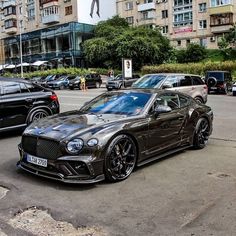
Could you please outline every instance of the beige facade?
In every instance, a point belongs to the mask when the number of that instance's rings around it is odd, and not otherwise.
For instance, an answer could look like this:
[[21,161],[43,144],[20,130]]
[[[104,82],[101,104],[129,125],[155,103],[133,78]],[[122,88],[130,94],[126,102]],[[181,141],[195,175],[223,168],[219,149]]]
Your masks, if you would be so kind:
[[[92,37],[93,28],[96,23],[101,20],[105,20],[116,14],[116,0],[31,0],[0,0],[0,40],[1,38],[0,50],[1,64],[5,63],[14,65],[18,64],[22,61],[32,63],[39,61],[48,61],[55,67],[61,64],[69,66],[83,66],[84,60],[81,46],[83,41]],[[1,56],[1,51],[3,55]]]
[[127,20],[132,25],[145,25],[152,28],[159,27],[163,34],[169,38],[174,46],[181,48],[190,43],[198,43],[208,48],[218,48],[217,43],[224,33],[228,32],[236,20],[236,4],[235,0],[167,0],[117,0],[117,11],[119,15]]

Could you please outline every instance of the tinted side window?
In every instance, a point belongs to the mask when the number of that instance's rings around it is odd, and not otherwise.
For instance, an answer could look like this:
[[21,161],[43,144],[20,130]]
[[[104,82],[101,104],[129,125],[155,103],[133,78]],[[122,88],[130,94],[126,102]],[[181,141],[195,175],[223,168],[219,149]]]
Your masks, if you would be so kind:
[[43,88],[39,86],[33,84],[27,83],[25,83],[25,85],[30,92],[38,92],[43,91]]
[[6,81],[4,81],[2,82],[3,90],[3,95],[14,94],[21,93],[21,91],[20,86],[18,82],[8,81],[10,82]]
[[186,97],[182,95],[179,95],[179,99],[180,105],[181,108],[185,107],[189,105],[189,99]]
[[25,83],[19,83],[21,91],[21,93],[26,93],[30,92]]
[[169,94],[164,94],[160,96],[157,100],[157,104],[159,105],[162,104],[160,105],[165,105],[169,106],[172,110],[179,109],[179,99],[177,94],[167,93]]
[[193,85],[200,85],[204,84],[204,83],[200,77],[196,76],[192,76],[192,79]]
[[178,76],[168,76],[163,85],[168,84],[169,84],[173,87],[178,87],[179,85],[179,80]]
[[192,81],[190,76],[182,76],[184,77],[180,77],[180,86],[191,86],[192,85]]

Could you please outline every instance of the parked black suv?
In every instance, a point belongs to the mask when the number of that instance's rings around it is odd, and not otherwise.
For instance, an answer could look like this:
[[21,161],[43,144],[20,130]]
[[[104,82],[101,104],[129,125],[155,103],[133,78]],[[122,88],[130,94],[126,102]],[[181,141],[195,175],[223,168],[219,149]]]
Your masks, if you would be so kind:
[[[86,83],[86,87],[89,88],[99,88],[101,86],[102,82],[101,76],[99,74],[95,73],[89,73],[91,74],[87,74],[85,75]],[[77,76],[75,79],[71,80],[70,80],[69,84],[69,88],[72,90],[76,88],[79,88],[80,90],[80,76]]]
[[140,76],[136,74],[133,74],[132,78],[123,78],[122,74],[118,74],[115,78],[108,78],[108,80],[106,84],[106,87],[108,91],[110,91],[114,89],[121,89],[123,87],[129,87],[140,78]]
[[2,78],[0,76],[0,132],[19,128],[23,128],[33,121],[53,114],[59,113],[59,104],[57,96],[54,92],[49,89],[44,88],[38,85],[22,79]]
[[233,84],[231,73],[228,71],[208,71],[206,72],[205,81],[208,87],[208,92],[209,94],[212,90],[218,93],[224,92],[223,93],[227,94],[231,92],[232,92],[232,88]]

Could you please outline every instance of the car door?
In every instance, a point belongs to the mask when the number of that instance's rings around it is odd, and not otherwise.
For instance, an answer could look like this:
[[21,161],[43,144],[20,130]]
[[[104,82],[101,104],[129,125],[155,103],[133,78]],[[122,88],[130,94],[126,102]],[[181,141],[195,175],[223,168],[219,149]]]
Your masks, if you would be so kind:
[[168,105],[172,110],[167,113],[163,113],[156,115],[150,116],[149,128],[148,147],[148,156],[159,154],[165,150],[179,146],[181,143],[181,132],[186,118],[186,114],[185,110],[180,108],[178,94],[169,92],[164,94],[157,97],[152,109],[155,109],[156,106],[163,105]]
[[91,74],[89,74],[85,76],[86,82],[86,87],[94,87],[95,85],[94,79],[93,79]]
[[[3,115],[2,126],[3,128],[22,125],[25,124],[28,111],[33,102],[33,99],[29,96],[26,94],[30,94],[27,89],[28,88],[20,87],[24,85],[24,83],[22,83],[11,81],[2,81],[2,94],[3,92],[2,99],[3,106],[2,111]],[[21,91],[22,88],[22,93]]]

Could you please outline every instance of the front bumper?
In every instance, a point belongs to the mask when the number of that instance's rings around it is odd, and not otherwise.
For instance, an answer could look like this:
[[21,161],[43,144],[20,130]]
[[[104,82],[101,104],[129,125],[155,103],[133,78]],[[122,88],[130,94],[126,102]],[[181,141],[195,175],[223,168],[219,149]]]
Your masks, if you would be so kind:
[[27,154],[22,149],[20,145],[18,146],[21,158],[17,163],[17,167],[35,175],[67,183],[85,184],[89,184],[99,182],[105,179],[105,175],[103,173],[103,160],[99,161],[93,161],[93,158],[84,157],[66,156],[61,157],[55,160],[48,160],[48,167],[43,167],[27,162]]

